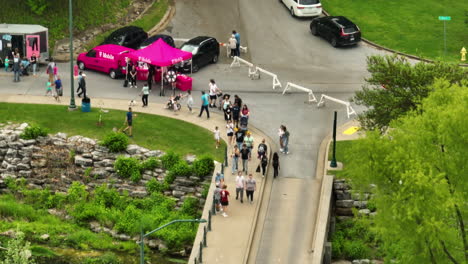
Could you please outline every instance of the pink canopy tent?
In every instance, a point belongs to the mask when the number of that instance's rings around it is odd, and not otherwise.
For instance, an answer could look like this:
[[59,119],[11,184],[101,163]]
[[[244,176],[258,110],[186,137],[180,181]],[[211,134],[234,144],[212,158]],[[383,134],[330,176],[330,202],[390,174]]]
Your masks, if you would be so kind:
[[[162,39],[158,39],[158,40],[145,48],[128,53],[128,56],[130,59],[138,61],[157,66],[164,67],[170,66],[178,63],[182,61],[187,60],[192,58],[192,53],[181,50],[170,46]],[[163,87],[163,75],[162,77],[164,71],[161,71],[161,87]]]
[[170,46],[165,42],[161,39],[160,39],[143,49],[137,50],[129,53],[128,56],[132,59],[154,65],[163,67],[164,66],[170,66],[185,60],[192,58],[192,53],[181,50]]

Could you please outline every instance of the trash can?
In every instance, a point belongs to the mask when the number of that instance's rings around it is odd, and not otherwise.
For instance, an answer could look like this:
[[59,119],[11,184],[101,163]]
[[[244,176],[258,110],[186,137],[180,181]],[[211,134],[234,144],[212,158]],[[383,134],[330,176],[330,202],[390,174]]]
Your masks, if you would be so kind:
[[81,108],[82,112],[90,112],[91,110],[91,103],[90,98],[83,98],[82,100],[82,104]]

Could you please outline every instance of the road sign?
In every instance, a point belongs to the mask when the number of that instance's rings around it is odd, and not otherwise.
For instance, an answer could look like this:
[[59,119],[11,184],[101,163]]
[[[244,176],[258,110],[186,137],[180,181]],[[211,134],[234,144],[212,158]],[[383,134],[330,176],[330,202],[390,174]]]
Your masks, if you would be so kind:
[[438,17],[440,21],[450,21],[451,19],[451,17],[449,16],[440,16]]

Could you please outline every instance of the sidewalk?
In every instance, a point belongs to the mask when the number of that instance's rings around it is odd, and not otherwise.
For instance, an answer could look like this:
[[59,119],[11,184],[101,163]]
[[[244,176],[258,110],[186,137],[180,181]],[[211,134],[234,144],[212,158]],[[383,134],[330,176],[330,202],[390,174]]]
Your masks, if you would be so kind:
[[[250,126],[250,130],[254,138],[254,151],[251,160],[248,165],[248,172],[253,174],[257,184],[257,190],[254,194],[254,200],[253,205],[249,203],[244,191],[244,203],[235,200],[235,176],[231,172],[232,158],[228,160],[229,166],[225,168],[225,182],[231,195],[229,200],[228,217],[224,217],[219,213],[212,218],[212,231],[207,234],[208,247],[203,249],[203,257],[204,263],[210,263],[237,264],[242,262],[250,244],[251,234],[255,226],[256,214],[257,214],[261,190],[266,178],[262,178],[260,174],[255,172],[259,161],[256,154],[256,148],[263,138],[267,139],[268,151],[270,152],[272,148],[271,142],[267,136],[257,129]],[[222,138],[227,142],[224,117],[220,115],[218,110],[210,113],[210,119],[207,119],[205,113],[200,119],[198,116],[198,109],[195,109],[193,115],[188,111],[184,104],[181,111],[176,114],[170,110],[164,109],[163,104],[150,103],[148,108],[142,108],[139,100],[136,106],[132,107],[135,112],[139,112],[164,116],[178,119],[193,123],[212,131],[216,125],[220,128]],[[69,97],[62,97],[61,103],[57,103],[52,97],[23,95],[2,95],[0,102],[40,104],[51,104],[68,106],[70,99]],[[129,102],[125,100],[103,99],[94,98],[92,102],[92,108],[102,104],[104,109],[110,109],[127,110]],[[78,107],[77,111],[82,111],[78,105],[79,100],[75,99]],[[228,150],[229,158],[232,149],[230,146]],[[273,177],[270,169],[267,176]],[[242,168],[242,163],[239,161],[239,168]],[[247,178],[246,174],[243,175]]]

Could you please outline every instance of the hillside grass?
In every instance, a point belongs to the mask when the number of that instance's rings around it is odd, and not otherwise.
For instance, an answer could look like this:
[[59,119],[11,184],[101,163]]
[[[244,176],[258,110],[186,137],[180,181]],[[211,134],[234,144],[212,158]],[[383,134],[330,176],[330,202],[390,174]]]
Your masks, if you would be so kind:
[[[468,9],[466,1],[432,0],[418,1],[395,0],[391,1],[379,0],[370,1],[366,0],[323,0],[322,4],[325,10],[332,15],[339,15],[346,16],[360,27],[363,37],[369,40],[388,48],[429,59],[456,62],[460,62],[460,50],[464,47],[468,47]],[[447,44],[447,53],[444,57],[444,22],[438,20],[438,16],[451,16],[452,20],[446,22]]]
[[[80,135],[100,140],[115,128],[119,129],[124,127],[125,115],[126,112],[118,110],[110,110],[102,116],[103,126],[97,126],[99,115],[99,109],[93,107],[91,112],[85,113],[78,111],[68,111],[66,107],[55,105],[43,105],[0,103],[0,123],[12,122],[19,123],[25,122],[39,125],[49,130],[49,133],[65,132],[70,136],[75,135]],[[136,144],[151,149],[158,149],[164,151],[172,150],[177,153],[184,155],[189,154],[194,154],[198,156],[205,154],[211,155],[215,160],[222,161],[224,158],[224,149],[226,145],[222,141],[222,146],[218,149],[215,148],[212,132],[206,129],[184,121],[160,116],[134,112],[137,116],[133,120],[133,138],[130,138],[130,144]]]

